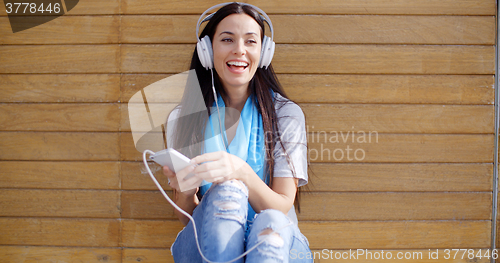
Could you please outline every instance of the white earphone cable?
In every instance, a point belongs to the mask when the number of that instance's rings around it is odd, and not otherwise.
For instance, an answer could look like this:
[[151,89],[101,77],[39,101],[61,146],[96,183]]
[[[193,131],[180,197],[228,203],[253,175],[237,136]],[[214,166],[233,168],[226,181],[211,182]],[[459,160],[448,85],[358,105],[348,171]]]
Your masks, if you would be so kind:
[[206,261],[210,263],[230,263],[235,261],[243,257],[256,248],[261,244],[271,237],[271,234],[276,233],[281,230],[293,224],[292,222],[274,231],[242,254],[234,259],[224,262],[216,262],[208,260],[202,252],[200,246],[197,232],[196,228],[195,221],[191,215],[183,210],[172,201],[165,192],[152,173],[147,162],[147,156],[146,158],[147,153],[154,154],[154,152],[146,149],[143,153],[143,162],[151,178],[157,187],[165,198],[173,207],[179,211],[184,215],[189,218],[192,224],[194,231],[195,241],[199,252],[202,258]]

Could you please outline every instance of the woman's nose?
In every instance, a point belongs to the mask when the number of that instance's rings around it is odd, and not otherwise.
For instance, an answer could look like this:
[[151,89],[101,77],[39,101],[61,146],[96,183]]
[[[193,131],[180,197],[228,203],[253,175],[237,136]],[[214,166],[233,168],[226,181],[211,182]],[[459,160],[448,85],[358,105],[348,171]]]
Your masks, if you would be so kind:
[[239,55],[244,55],[246,51],[246,49],[244,41],[240,40],[235,43],[234,50],[233,49],[234,54]]

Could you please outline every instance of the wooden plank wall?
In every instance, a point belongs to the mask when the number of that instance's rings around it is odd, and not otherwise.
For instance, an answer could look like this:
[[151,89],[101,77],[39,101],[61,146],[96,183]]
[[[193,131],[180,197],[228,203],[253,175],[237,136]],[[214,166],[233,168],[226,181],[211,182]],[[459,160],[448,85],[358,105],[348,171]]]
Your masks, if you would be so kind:
[[[427,259],[428,249],[439,249],[440,260],[405,260],[409,262],[450,262],[443,257],[445,249],[488,249],[491,242],[494,134],[494,97],[496,0],[395,0],[269,1],[250,1],[270,14],[275,30],[277,46],[273,64],[286,91],[305,111],[308,126],[312,184],[302,198],[302,212],[299,225],[314,251],[325,249],[340,252],[356,249],[397,252],[422,252]],[[130,0],[81,0],[69,14],[37,27],[13,34],[2,5],[0,13],[0,262],[173,262],[168,250],[182,226],[176,219],[171,206],[163,199],[147,176],[141,172],[140,153],[135,150],[128,123],[127,102],[134,93],[153,82],[186,70],[195,44],[195,25],[198,15],[217,1]],[[475,257],[474,262],[490,262],[485,258]],[[457,258],[454,262],[469,262],[467,258]],[[342,262],[372,262],[362,259]],[[332,262],[318,258],[315,262]]]

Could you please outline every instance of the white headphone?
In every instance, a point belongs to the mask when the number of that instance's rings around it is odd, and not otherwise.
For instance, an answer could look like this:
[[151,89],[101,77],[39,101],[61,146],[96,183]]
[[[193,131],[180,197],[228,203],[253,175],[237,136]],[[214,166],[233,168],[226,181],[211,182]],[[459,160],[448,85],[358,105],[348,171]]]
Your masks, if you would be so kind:
[[[198,41],[197,46],[197,50],[198,56],[203,67],[208,70],[213,68],[213,55],[212,44],[208,35],[200,39],[199,38],[199,28],[202,23],[211,19],[215,13],[210,14],[202,20],[202,19],[210,10],[230,4],[235,2],[227,2],[229,3],[224,3],[213,6],[208,9],[202,14],[198,20],[196,29],[196,33]],[[267,68],[270,64],[274,54],[275,46],[275,42],[273,41],[274,35],[273,27],[269,17],[266,13],[257,7],[250,4],[244,3],[237,3],[239,4],[246,5],[251,7],[258,11],[265,22],[269,25],[271,32],[271,38],[264,36],[262,43],[262,47],[261,52],[260,61],[258,66],[262,68]]]

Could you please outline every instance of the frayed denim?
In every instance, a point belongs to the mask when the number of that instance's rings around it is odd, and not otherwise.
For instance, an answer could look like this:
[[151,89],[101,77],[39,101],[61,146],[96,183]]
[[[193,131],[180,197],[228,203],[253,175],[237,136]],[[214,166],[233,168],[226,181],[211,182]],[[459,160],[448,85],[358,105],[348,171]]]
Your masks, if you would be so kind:
[[[206,258],[212,261],[222,262],[234,259],[265,238],[269,238],[237,262],[257,263],[286,262],[296,262],[312,263],[313,259],[306,259],[290,258],[290,251],[297,253],[310,254],[309,244],[307,239],[300,231],[297,225],[291,222],[287,216],[280,211],[272,209],[265,210],[258,213],[252,222],[247,221],[248,205],[248,189],[242,182],[233,180],[214,185],[207,191],[199,204],[192,213],[196,224],[201,249]],[[172,254],[176,263],[184,263],[205,262],[199,253],[195,241],[193,228],[191,220],[179,233],[171,248]]]

